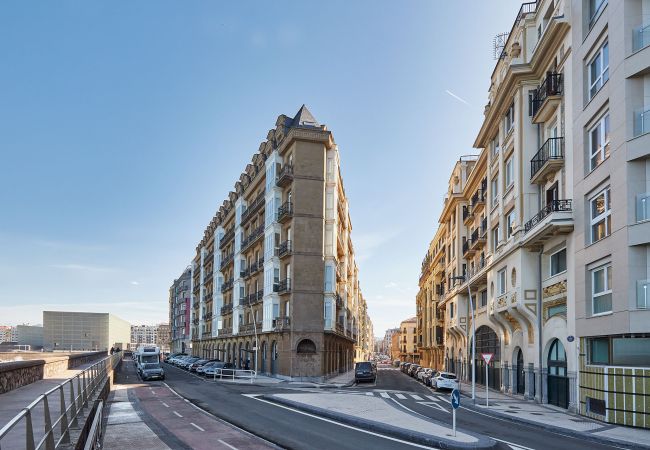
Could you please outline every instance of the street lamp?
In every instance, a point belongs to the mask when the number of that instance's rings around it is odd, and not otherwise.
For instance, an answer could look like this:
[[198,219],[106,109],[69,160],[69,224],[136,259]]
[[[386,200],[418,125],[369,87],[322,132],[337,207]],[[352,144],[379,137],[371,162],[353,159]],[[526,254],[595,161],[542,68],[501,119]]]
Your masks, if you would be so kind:
[[[473,302],[469,283],[467,283],[468,294],[470,303],[470,307],[472,316],[472,366],[472,399],[475,403],[475,360],[476,362],[475,353],[475,318]],[[451,278],[454,280],[458,280],[462,282],[467,281],[465,275],[456,276]]]
[[256,323],[256,318],[254,313],[252,304],[249,303],[249,307],[251,311],[251,317],[253,321],[254,332],[255,338],[255,378],[257,374],[258,364],[258,358],[259,346],[257,330]]

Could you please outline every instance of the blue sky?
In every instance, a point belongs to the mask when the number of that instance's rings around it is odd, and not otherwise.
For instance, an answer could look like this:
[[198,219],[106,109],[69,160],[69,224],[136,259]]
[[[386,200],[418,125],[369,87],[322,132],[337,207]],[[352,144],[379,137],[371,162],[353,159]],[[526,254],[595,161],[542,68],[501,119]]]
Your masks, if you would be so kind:
[[136,2],[3,2],[0,6],[0,149],[4,171],[0,183],[0,323],[41,323],[44,309],[109,311],[133,323],[166,322],[169,285],[188,264],[205,227],[281,112],[292,116],[304,102],[319,121],[331,129],[340,148],[344,181],[349,200],[362,286],[377,336],[414,313],[420,264],[435,230],[451,167],[458,156],[477,152],[471,147],[479,128],[493,66],[492,36],[510,29],[521,2],[508,0],[452,1],[207,2],[140,1]]

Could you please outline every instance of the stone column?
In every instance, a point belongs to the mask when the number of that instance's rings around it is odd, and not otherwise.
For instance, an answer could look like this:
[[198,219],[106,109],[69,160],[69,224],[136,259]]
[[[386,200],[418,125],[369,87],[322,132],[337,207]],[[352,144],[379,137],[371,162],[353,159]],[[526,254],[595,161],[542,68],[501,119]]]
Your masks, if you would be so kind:
[[510,383],[509,365],[507,361],[506,360],[503,364],[502,370],[503,390],[504,392],[509,393],[511,392]]
[[545,403],[544,404],[548,403],[548,371],[542,369],[541,378],[541,403]]
[[579,414],[578,401],[576,397],[576,390],[577,376],[576,372],[566,372],[569,379],[569,398],[568,411]]
[[528,400],[533,400],[535,397],[534,390],[535,376],[534,365],[530,362],[525,369],[525,376],[526,382],[524,398]]

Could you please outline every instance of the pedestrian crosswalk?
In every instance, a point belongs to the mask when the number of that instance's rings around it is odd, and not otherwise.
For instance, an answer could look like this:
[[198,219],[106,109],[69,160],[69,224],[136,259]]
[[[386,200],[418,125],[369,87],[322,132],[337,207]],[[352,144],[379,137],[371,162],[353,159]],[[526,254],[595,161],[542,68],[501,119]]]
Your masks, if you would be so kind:
[[340,394],[362,395],[382,398],[386,399],[407,400],[412,400],[420,402],[448,402],[447,399],[440,396],[419,394],[406,392],[386,391],[379,390],[367,391],[344,390],[340,390],[335,393]]

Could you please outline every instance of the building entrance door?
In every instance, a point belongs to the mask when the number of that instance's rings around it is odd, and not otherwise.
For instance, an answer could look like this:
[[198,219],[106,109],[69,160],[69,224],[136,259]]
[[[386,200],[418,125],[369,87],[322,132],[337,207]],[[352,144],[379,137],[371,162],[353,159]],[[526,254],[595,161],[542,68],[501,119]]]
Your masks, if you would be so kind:
[[556,338],[551,346],[547,362],[548,370],[548,403],[564,408],[568,408],[569,394],[569,380],[567,376],[567,369],[566,352],[561,342]]
[[516,394],[525,394],[525,377],[524,362],[523,353],[520,348],[517,355],[516,370]]

